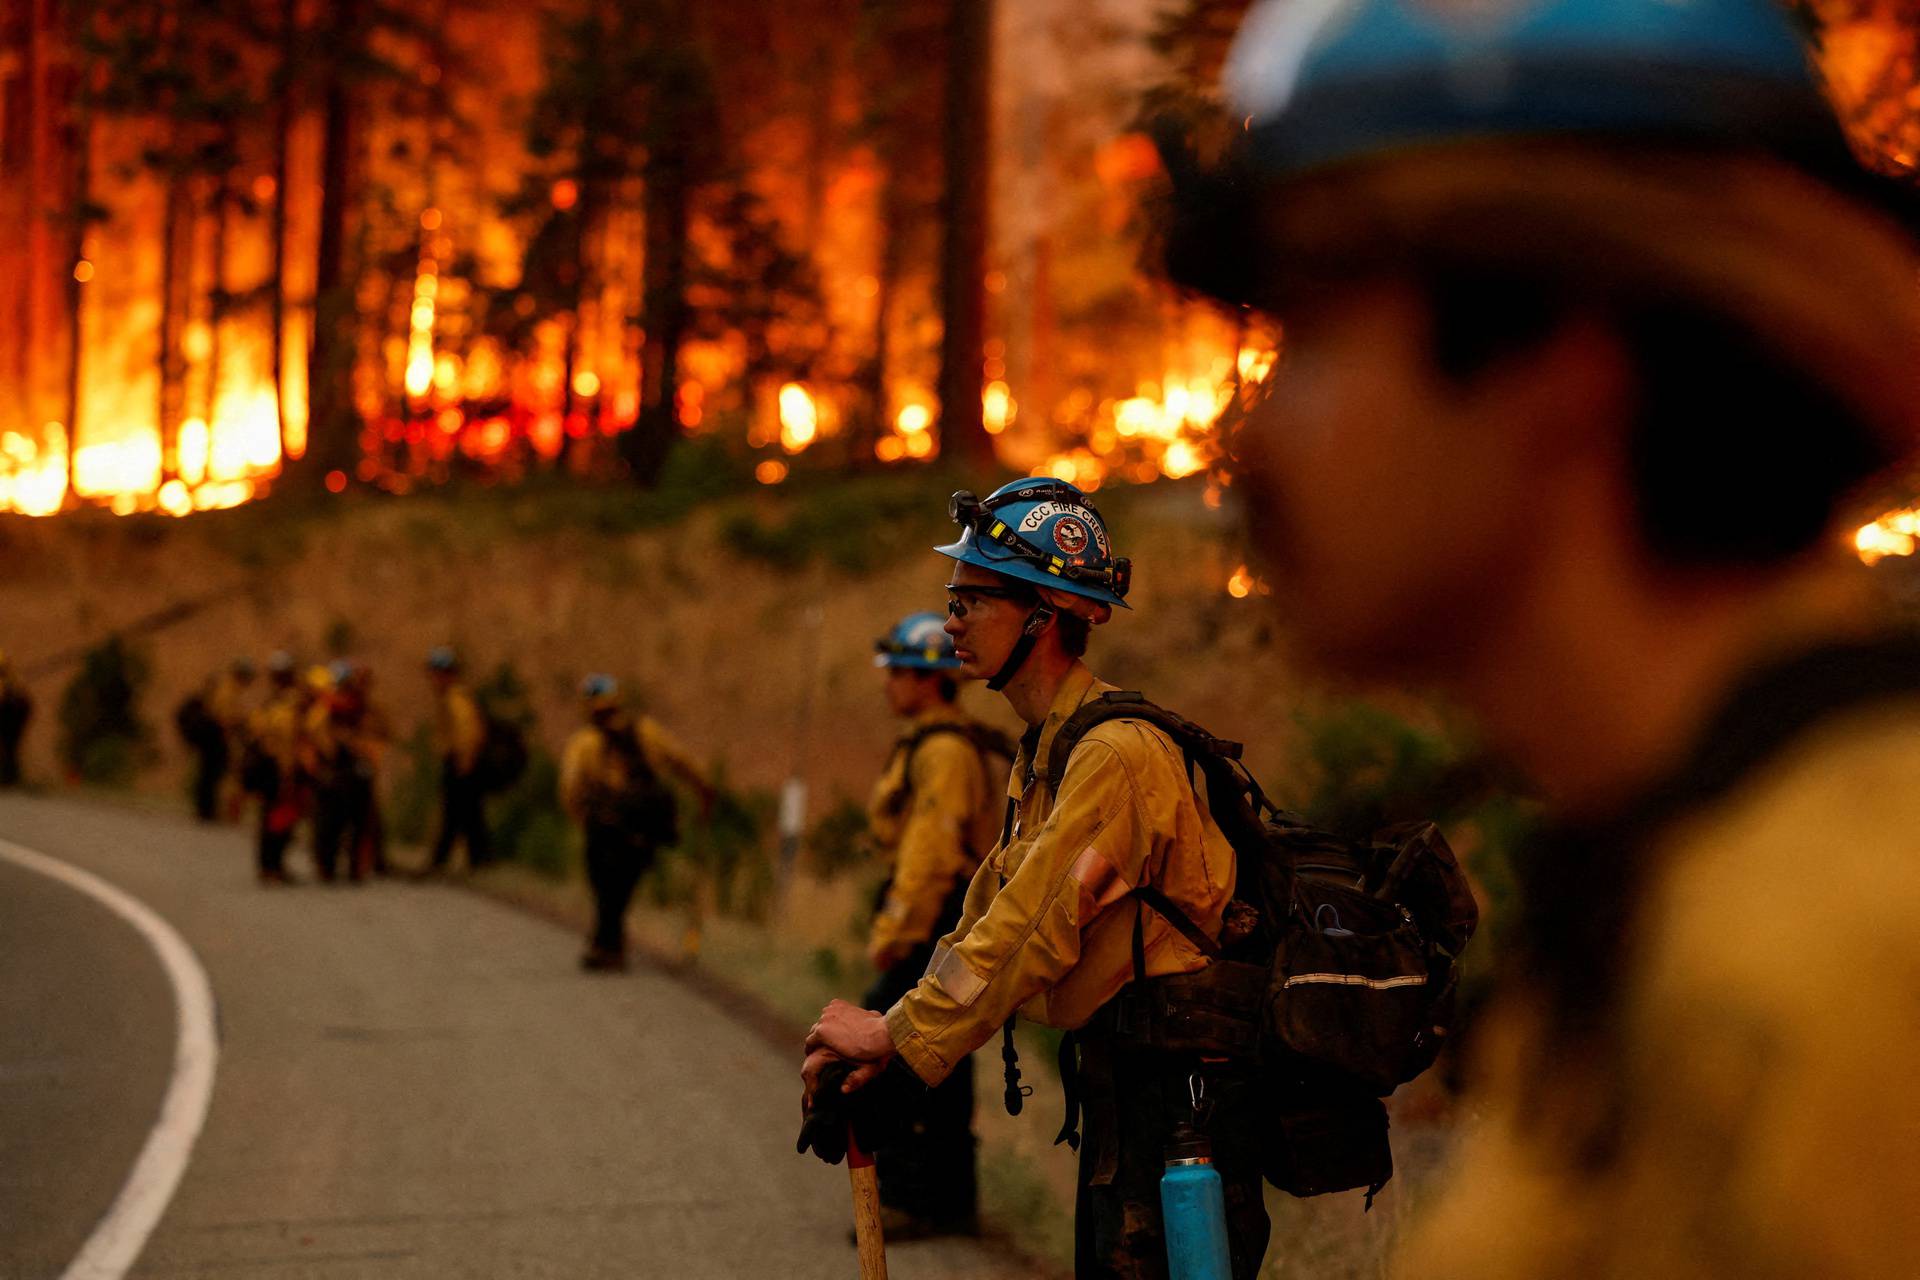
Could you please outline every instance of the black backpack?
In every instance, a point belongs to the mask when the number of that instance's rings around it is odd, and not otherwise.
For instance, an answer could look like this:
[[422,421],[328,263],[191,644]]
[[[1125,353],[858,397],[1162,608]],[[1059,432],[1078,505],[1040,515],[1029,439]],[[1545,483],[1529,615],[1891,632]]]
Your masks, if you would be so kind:
[[195,692],[182,701],[176,709],[174,719],[176,728],[184,742],[195,751],[210,751],[224,742],[225,730],[211,712],[203,695]]
[[475,764],[474,777],[482,790],[489,793],[502,791],[512,786],[524,774],[528,764],[529,754],[524,732],[520,725],[484,711],[484,736]]
[[589,820],[595,824],[616,829],[656,849],[677,844],[679,840],[678,809],[676,797],[647,759],[635,725],[619,730],[599,728],[605,749],[619,757],[625,766],[625,786],[602,791],[591,800]]
[[[1017,745],[1009,735],[991,726],[971,721],[937,723],[919,727],[898,741],[895,751],[906,755],[909,778],[913,753],[928,739],[941,735],[953,735],[965,739],[978,753],[990,785],[997,776],[1003,786],[1017,752]],[[893,799],[896,805],[903,804],[910,793],[904,790]],[[993,764],[995,756],[1005,763],[997,772]],[[977,857],[986,851],[970,850]]]
[[1074,746],[1096,725],[1117,719],[1143,721],[1166,733],[1205,782],[1208,808],[1239,859],[1236,888],[1217,942],[1154,887],[1142,884],[1133,893],[1215,961],[1210,969],[1168,986],[1161,1026],[1176,1040],[1182,1024],[1211,1027],[1218,1011],[1252,1015],[1263,1078],[1263,1173],[1277,1188],[1301,1197],[1366,1186],[1370,1197],[1392,1176],[1386,1114],[1378,1100],[1430,1067],[1453,1030],[1461,954],[1477,925],[1477,908],[1459,863],[1435,826],[1424,822],[1388,828],[1361,842],[1320,830],[1272,805],[1240,760],[1242,749],[1134,692],[1108,692],[1084,704],[1058,731],[1051,745],[1047,777],[1061,778]]

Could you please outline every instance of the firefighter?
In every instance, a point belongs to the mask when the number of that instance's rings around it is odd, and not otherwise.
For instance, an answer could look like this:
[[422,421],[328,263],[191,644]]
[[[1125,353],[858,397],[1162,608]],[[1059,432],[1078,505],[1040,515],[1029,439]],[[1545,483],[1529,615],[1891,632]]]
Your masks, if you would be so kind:
[[209,823],[220,818],[222,794],[237,750],[244,742],[247,713],[244,700],[256,674],[253,660],[240,656],[209,677],[199,691],[182,705],[175,719],[195,758],[192,794],[196,817]]
[[365,665],[342,659],[330,665],[331,689],[308,710],[308,752],[316,782],[313,830],[316,868],[323,880],[332,881],[343,856],[348,880],[358,883],[369,873],[384,873],[384,832],[377,791],[379,768],[389,736],[384,717],[370,699],[371,675]]
[[674,845],[679,837],[676,799],[667,781],[670,775],[698,795],[704,812],[710,812],[716,792],[703,771],[683,747],[649,716],[632,716],[623,709],[618,681],[606,674],[594,674],[583,681],[582,697],[587,723],[570,738],[563,753],[559,788],[564,809],[583,827],[587,873],[595,904],[595,923],[580,965],[589,971],[621,971],[627,966],[625,915],[635,889],[662,847]]
[[1851,496],[1911,455],[1920,414],[1920,268],[1907,192],[1861,171],[1823,98],[1784,7],[1760,0],[1554,0],[1525,6],[1259,5],[1229,59],[1233,147],[1216,173],[1175,149],[1174,271],[1187,283],[1285,322],[1285,367],[1236,442],[1255,543],[1306,645],[1346,675],[1432,687],[1466,710],[1547,799],[1554,822],[1522,859],[1520,945],[1501,996],[1473,1035],[1474,1126],[1399,1263],[1412,1278],[1911,1276],[1920,1257],[1920,1093],[1912,1083],[1919,1003],[1920,646],[1878,623],[1849,538]]
[[258,796],[260,809],[257,842],[257,873],[262,885],[292,884],[284,860],[304,806],[305,793],[300,769],[302,722],[308,700],[293,656],[283,650],[272,653],[266,663],[268,686],[265,698],[248,719],[242,783]]
[[1167,978],[1208,969],[1206,953],[1131,891],[1148,884],[1215,942],[1234,878],[1235,855],[1191,783],[1181,753],[1161,730],[1138,720],[1113,720],[1090,729],[1057,778],[1047,776],[1048,751],[1060,726],[1088,700],[1111,689],[1082,662],[1092,630],[1124,605],[1131,566],[1114,555],[1107,525],[1083,493],[1068,483],[1046,479],[1015,481],[984,500],[956,493],[950,509],[962,536],[938,551],[955,561],[948,583],[948,622],[963,678],[988,680],[1026,725],[1011,775],[1003,836],[971,881],[959,924],[939,941],[920,982],[883,1014],[834,1000],[808,1034],[803,1079],[811,1108],[821,1071],[837,1061],[856,1065],[844,1088],[878,1087],[899,1098],[940,1083],[1005,1026],[1009,1109],[1019,1106],[1009,1030],[1015,1013],[1073,1032],[1078,1060],[1062,1062],[1088,1099],[1075,1211],[1076,1274],[1083,1277],[1165,1275],[1166,1251],[1158,1189],[1168,1137],[1180,1122],[1209,1132],[1226,1197],[1226,1221],[1235,1280],[1252,1280],[1264,1253],[1268,1230],[1249,1115],[1248,1062],[1163,1048],[1138,1012],[1168,988]]
[[0,650],[0,786],[17,786],[21,778],[20,752],[22,739],[32,712],[32,700],[5,652]]
[[[958,705],[960,660],[938,614],[908,615],[875,645],[888,709],[906,725],[872,794],[868,809],[870,838],[889,857],[889,873],[871,929],[867,955],[879,974],[861,1002],[882,1014],[917,984],[926,970],[936,941],[958,924],[968,886],[983,854],[996,842],[1004,801],[1000,779],[989,774],[989,729],[968,717]],[[926,1098],[924,1110],[909,1123],[904,1141],[876,1152],[885,1236],[892,1241],[977,1231],[976,1143],[971,1130],[974,1102],[972,1061],[964,1058]]]
[[487,729],[486,718],[473,694],[462,678],[462,666],[453,648],[439,645],[428,653],[426,667],[435,701],[435,736],[441,763],[441,810],[429,867],[421,874],[434,875],[445,873],[456,841],[465,841],[470,870],[479,870],[490,858],[490,837],[484,805],[486,790],[480,767]]

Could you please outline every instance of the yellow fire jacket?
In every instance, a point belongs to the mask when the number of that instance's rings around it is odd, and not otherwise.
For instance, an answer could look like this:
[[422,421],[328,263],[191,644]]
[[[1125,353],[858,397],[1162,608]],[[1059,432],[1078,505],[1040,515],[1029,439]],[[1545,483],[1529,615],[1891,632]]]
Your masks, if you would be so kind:
[[303,694],[296,688],[271,689],[266,700],[248,719],[248,734],[255,745],[279,766],[283,782],[299,764],[304,703]]
[[228,731],[230,736],[243,730],[247,720],[243,685],[229,672],[220,672],[209,680],[204,697],[205,706],[212,718]]
[[436,699],[435,723],[437,740],[442,758],[451,761],[457,773],[463,775],[471,773],[476,765],[485,739],[485,720],[473,695],[463,684],[452,683]]
[[984,852],[996,843],[1005,802],[994,780],[990,782],[981,753],[964,733],[942,732],[927,734],[909,754],[906,748],[914,736],[939,725],[969,726],[972,722],[954,707],[936,707],[917,717],[897,745],[869,801],[869,829],[876,846],[891,856],[891,881],[872,928],[869,950],[918,944],[932,938],[941,909],[958,881],[973,874]]
[[[1509,999],[1478,1032],[1478,1112],[1429,1218],[1404,1246],[1396,1271],[1410,1280],[1671,1277],[1855,1280],[1914,1275],[1920,1249],[1920,1091],[1913,1078],[1920,1037],[1920,789],[1920,702],[1839,716],[1667,834],[1629,960],[1619,1057],[1541,1070],[1547,1028],[1525,999]],[[1597,1170],[1578,1163],[1576,1135],[1590,1134],[1598,1114],[1614,1157]]]
[[1045,776],[1046,758],[1060,726],[1088,698],[1112,689],[1078,664],[1062,686],[1037,736],[1023,740],[1008,787],[1017,809],[1012,834],[987,857],[969,886],[962,921],[937,945],[925,977],[885,1015],[895,1048],[923,1083],[937,1084],[1016,1010],[1036,1022],[1069,1029],[1081,1026],[1134,976],[1130,941],[1139,909],[1147,976],[1197,971],[1209,961],[1160,916],[1127,896],[1141,882],[1156,886],[1206,932],[1216,937],[1235,879],[1235,855],[1189,783],[1181,753],[1161,731],[1137,721],[1112,721],[1096,727],[1079,743],[1058,782]]
[[[575,731],[563,750],[559,790],[562,805],[574,820],[585,824],[597,796],[623,790],[628,782],[625,762],[616,751],[609,750],[603,731],[589,724]],[[696,791],[704,792],[710,787],[704,771],[687,749],[650,717],[641,716],[634,726],[646,763],[664,779],[676,776]],[[624,731],[628,723],[622,720],[612,727],[615,732]]]

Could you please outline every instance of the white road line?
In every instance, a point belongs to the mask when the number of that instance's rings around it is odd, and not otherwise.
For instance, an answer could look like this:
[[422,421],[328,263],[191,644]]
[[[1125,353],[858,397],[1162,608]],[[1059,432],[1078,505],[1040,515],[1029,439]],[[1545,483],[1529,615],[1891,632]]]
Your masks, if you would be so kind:
[[172,1074],[158,1116],[123,1188],[63,1275],[62,1280],[120,1280],[134,1264],[179,1185],[208,1112],[218,1053],[214,998],[206,972],[186,942],[165,920],[127,893],[88,871],[0,838],[0,858],[62,882],[102,903],[132,925],[154,949],[174,991],[177,1014],[177,1033]]

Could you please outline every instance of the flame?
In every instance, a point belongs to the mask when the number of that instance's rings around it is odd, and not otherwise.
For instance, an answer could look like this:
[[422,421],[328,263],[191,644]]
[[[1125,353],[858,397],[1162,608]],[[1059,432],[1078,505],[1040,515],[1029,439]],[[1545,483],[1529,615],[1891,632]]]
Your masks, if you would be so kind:
[[1255,581],[1247,566],[1243,563],[1234,570],[1226,584],[1226,591],[1232,598],[1243,599],[1252,594],[1255,586]]
[[997,380],[988,384],[982,395],[983,418],[985,429],[991,434],[1000,435],[1013,421],[1017,412],[1017,407],[1008,384],[1003,381]]
[[1920,507],[1909,507],[1889,511],[1856,531],[1853,541],[1856,552],[1864,563],[1872,565],[1884,558],[1912,556],[1920,547]]
[[[791,454],[800,452],[814,442],[818,427],[818,412],[814,398],[805,386],[796,382],[788,382],[780,388],[778,396],[780,424],[780,442],[784,450]],[[786,468],[782,463],[779,478],[772,480],[761,477],[762,483],[776,483],[785,478]]]

